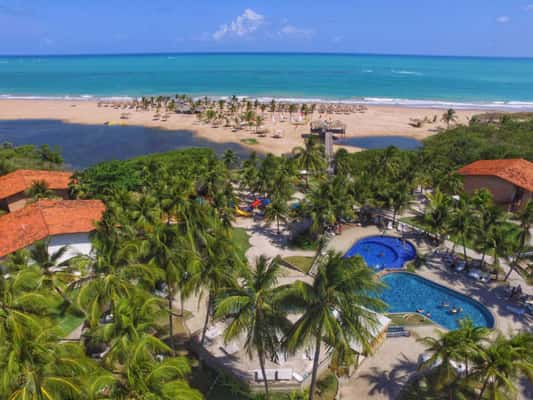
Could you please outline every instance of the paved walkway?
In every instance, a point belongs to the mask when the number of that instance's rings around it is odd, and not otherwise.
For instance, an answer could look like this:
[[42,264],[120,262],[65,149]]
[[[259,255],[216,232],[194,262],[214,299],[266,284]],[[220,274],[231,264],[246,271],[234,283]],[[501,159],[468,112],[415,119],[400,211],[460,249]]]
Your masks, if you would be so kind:
[[374,355],[364,360],[354,375],[349,378],[342,378],[339,393],[341,399],[372,399],[378,400],[393,399],[397,397],[403,387],[417,370],[419,357],[424,351],[424,345],[417,341],[417,337],[435,336],[436,329],[432,326],[424,326],[411,329],[414,333],[411,337],[387,338]]

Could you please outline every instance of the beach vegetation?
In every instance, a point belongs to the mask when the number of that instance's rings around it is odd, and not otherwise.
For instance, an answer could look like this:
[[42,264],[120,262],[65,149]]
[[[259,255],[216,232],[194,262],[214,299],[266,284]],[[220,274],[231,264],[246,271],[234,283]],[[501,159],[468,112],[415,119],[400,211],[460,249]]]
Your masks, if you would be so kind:
[[533,372],[532,353],[532,344],[533,336],[529,333],[516,333],[507,337],[499,334],[491,338],[490,331],[485,328],[477,327],[469,320],[462,320],[459,329],[443,333],[438,333],[437,337],[427,337],[419,340],[426,345],[428,357],[418,366],[421,372],[417,378],[407,385],[400,395],[401,399],[429,398],[434,399],[464,398],[481,400],[485,399],[506,398],[515,398],[519,390],[516,384],[521,377],[531,378]]
[[40,146],[28,145],[16,146],[8,142],[0,144],[0,175],[6,174],[17,169],[43,169],[58,170],[63,168],[63,160],[59,148],[52,149],[47,145]]

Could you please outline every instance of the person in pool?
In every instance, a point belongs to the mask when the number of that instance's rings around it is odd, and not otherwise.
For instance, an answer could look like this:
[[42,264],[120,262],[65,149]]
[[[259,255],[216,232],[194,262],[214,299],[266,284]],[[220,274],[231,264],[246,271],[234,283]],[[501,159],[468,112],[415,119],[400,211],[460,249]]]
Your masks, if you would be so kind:
[[422,314],[424,313],[424,309],[422,308],[418,308],[416,311],[417,313]]
[[441,304],[442,309],[443,308],[447,308],[449,307],[449,303],[445,301],[444,300]]
[[427,318],[431,318],[431,314],[432,313],[428,312],[425,314]]

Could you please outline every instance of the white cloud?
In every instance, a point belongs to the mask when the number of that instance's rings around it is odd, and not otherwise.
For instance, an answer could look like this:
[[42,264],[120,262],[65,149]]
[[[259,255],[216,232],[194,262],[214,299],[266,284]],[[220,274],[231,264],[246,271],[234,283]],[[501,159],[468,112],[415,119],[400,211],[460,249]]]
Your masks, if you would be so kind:
[[221,25],[217,31],[213,33],[212,38],[217,41],[229,36],[244,37],[254,33],[256,31],[264,24],[265,20],[264,16],[250,9],[246,9],[243,13],[230,23]]
[[511,18],[508,16],[500,16],[497,18],[497,22],[502,23],[502,24],[510,22]]
[[287,24],[282,27],[279,32],[281,35],[288,36],[296,36],[300,37],[309,38],[313,36],[314,32],[313,30],[309,29],[304,29],[296,27],[292,25]]

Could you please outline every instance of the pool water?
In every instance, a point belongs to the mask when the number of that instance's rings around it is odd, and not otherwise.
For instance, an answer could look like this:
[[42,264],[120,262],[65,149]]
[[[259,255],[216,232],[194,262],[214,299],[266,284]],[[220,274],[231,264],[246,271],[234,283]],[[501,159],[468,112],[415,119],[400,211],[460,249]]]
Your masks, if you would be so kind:
[[[476,326],[492,328],[494,324],[494,319],[488,310],[481,304],[457,292],[413,274],[401,272],[385,275],[381,279],[388,287],[379,295],[383,301],[388,304],[388,311],[394,313],[415,312],[419,309],[424,309],[423,314],[430,313],[429,319],[450,330],[457,329],[460,319],[470,318]],[[454,307],[463,311],[456,313],[451,313]]]
[[401,269],[407,261],[413,260],[416,256],[416,250],[412,244],[407,241],[395,237],[387,236],[370,236],[356,242],[346,253],[344,257],[352,257],[359,254],[365,261],[368,266],[377,271],[384,269]]

